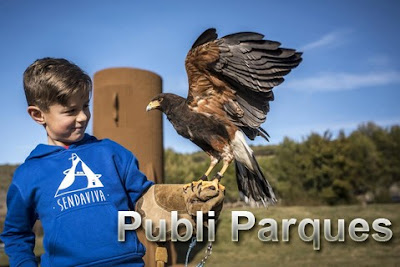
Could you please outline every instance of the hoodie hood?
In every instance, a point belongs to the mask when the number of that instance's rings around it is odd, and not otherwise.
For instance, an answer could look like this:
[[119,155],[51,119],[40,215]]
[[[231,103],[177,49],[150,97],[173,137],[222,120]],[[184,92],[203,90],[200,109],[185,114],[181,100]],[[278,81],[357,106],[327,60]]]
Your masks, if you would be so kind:
[[[67,149],[61,146],[57,146],[44,144],[40,144],[36,146],[36,147],[30,154],[27,158],[26,161],[34,158],[40,158],[45,157],[49,155],[54,154],[58,152],[66,150]],[[69,148],[70,149],[80,146],[95,142],[97,140],[95,137],[88,134],[85,134],[82,140],[70,145]]]

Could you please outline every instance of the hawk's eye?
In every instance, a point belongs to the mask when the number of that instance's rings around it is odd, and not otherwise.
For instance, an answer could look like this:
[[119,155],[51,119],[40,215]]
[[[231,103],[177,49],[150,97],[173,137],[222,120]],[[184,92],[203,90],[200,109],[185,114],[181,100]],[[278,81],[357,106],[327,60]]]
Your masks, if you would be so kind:
[[159,100],[160,104],[163,100],[163,98],[159,98],[158,102]]

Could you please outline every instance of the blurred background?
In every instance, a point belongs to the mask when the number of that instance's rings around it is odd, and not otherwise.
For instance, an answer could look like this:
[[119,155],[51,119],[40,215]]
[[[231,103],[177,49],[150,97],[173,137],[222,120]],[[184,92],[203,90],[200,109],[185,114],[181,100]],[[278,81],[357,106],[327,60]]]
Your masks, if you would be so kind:
[[[400,232],[399,202],[400,198],[400,51],[400,38],[398,34],[400,3],[396,1],[293,1],[132,1],[4,1],[0,2],[0,33],[1,39],[0,62],[0,99],[3,109],[0,119],[2,144],[0,154],[0,231],[4,220],[6,191],[15,169],[38,143],[46,143],[46,136],[42,128],[28,117],[22,83],[22,73],[34,60],[44,57],[63,57],[77,64],[91,76],[101,69],[113,67],[133,67],[155,72],[163,78],[163,92],[171,92],[185,97],[187,93],[187,80],[184,64],[186,54],[198,36],[208,27],[216,27],[220,37],[238,31],[254,31],[264,34],[266,39],[280,41],[284,47],[303,51],[303,62],[287,76],[283,84],[274,89],[275,100],[263,126],[271,136],[269,144],[260,138],[251,143],[261,166],[280,199],[279,205],[268,210],[246,207],[239,200],[233,168],[228,169],[223,181],[227,188],[226,203],[210,265],[225,266],[258,266],[266,262],[279,265],[285,264],[312,265],[317,261],[321,264],[379,264],[394,265],[399,262],[400,243],[396,237]],[[253,211],[261,218],[270,216],[278,221],[282,218],[345,218],[346,222],[359,216],[370,222],[379,217],[389,218],[393,224],[394,239],[387,243],[379,243],[373,240],[358,244],[350,240],[340,244],[325,243],[329,250],[313,251],[312,246],[301,241],[293,234],[294,241],[287,244],[266,244],[259,241],[256,233],[245,233],[238,245],[230,241],[230,210],[239,208]],[[208,157],[193,144],[176,133],[169,122],[164,122],[165,182],[170,183],[184,183],[200,177],[209,164]],[[0,264],[6,265],[7,260],[0,247]],[[195,255],[194,263],[202,257],[201,251]],[[87,131],[92,134],[92,123]]]

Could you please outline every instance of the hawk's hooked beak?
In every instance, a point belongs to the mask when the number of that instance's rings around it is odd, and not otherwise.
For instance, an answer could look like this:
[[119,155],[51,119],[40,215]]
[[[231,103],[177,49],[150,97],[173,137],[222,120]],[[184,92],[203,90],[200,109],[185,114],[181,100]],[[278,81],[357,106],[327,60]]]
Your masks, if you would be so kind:
[[157,100],[153,100],[155,101],[151,101],[148,105],[147,104],[146,111],[149,111],[158,108],[156,107],[160,107],[160,102]]

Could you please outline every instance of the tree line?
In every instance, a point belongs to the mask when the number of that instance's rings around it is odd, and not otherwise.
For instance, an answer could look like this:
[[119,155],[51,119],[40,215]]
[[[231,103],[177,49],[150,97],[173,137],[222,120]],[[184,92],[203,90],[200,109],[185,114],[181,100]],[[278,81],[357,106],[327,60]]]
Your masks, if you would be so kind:
[[[356,130],[347,135],[341,130],[334,139],[331,132],[327,131],[322,134],[312,133],[299,142],[293,140],[287,137],[278,145],[269,145],[252,147],[260,165],[274,189],[281,203],[287,205],[328,205],[376,202],[386,202],[399,201],[400,171],[400,125],[383,128],[371,122],[359,126]],[[166,183],[187,183],[202,176],[209,164],[208,156],[203,152],[198,152],[191,154],[184,154],[176,153],[168,148],[165,152]],[[233,163],[221,181],[226,187],[226,201],[238,201],[238,197]],[[215,172],[222,167],[217,165]]]

